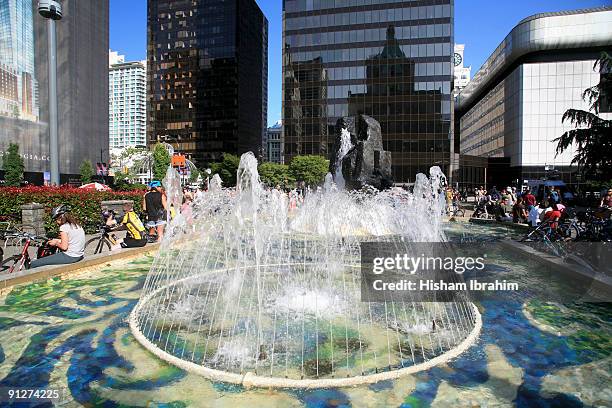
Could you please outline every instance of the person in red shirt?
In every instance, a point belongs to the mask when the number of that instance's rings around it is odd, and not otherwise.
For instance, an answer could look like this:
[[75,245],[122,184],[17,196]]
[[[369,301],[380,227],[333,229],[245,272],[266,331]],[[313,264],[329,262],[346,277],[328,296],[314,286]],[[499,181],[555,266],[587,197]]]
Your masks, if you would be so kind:
[[555,203],[556,204],[552,204],[552,210],[545,213],[544,218],[545,221],[550,221],[551,223],[551,227],[552,229],[556,229],[558,224],[558,220],[559,220],[561,216],[561,212],[559,209],[557,204]]
[[536,198],[531,192],[529,188],[526,191],[526,192],[523,197],[525,204],[527,207],[530,206],[535,206],[536,202]]

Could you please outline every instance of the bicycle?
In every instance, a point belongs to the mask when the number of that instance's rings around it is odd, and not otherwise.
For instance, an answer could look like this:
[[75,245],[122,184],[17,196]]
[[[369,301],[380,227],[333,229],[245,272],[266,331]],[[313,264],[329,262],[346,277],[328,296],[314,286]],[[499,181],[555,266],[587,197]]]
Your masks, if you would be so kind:
[[23,246],[19,254],[14,255],[2,260],[0,267],[0,272],[12,274],[17,268],[17,272],[20,272],[25,269],[29,269],[31,260],[29,253],[29,248],[32,246],[38,246],[37,255],[37,259],[39,259],[53,254],[57,251],[57,247],[52,247],[48,245],[48,238],[23,232],[11,234],[6,238],[21,242],[19,243],[24,245]]
[[464,217],[465,215],[465,211],[457,204],[459,203],[454,203],[447,209],[447,214],[452,217]]
[[111,234],[112,228],[106,225],[99,225],[99,235],[87,241],[85,245],[85,251],[87,252],[88,248],[92,248],[95,244],[95,249],[92,254],[100,254],[105,250],[110,251],[112,247],[118,245],[117,240],[114,234]]

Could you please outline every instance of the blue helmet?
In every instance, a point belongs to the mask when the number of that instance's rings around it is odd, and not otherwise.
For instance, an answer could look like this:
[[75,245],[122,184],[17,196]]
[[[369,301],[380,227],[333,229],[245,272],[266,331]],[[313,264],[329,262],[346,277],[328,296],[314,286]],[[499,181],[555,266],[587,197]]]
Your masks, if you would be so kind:
[[158,181],[152,181],[149,185],[150,188],[154,188],[161,187],[161,183]]

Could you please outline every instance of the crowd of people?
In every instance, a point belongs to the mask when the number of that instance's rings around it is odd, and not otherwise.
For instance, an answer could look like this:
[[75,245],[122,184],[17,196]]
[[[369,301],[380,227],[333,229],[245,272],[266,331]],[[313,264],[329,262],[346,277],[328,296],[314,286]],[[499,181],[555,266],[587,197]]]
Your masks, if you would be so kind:
[[[485,190],[482,186],[475,191],[476,209],[473,216],[488,215],[502,221],[511,221],[515,223],[529,224],[532,228],[545,221],[550,221],[554,223],[566,214],[566,200],[574,198],[567,193],[563,194],[558,187],[550,186],[538,200],[528,186],[518,193],[516,187],[506,187],[500,191],[494,186],[489,190]],[[612,189],[608,189],[606,193],[601,200],[600,207],[606,209],[612,209]]]

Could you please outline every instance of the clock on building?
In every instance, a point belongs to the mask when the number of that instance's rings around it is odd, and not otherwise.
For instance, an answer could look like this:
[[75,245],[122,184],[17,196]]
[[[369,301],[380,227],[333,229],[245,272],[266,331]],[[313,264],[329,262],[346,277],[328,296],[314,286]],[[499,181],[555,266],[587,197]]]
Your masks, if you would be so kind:
[[454,62],[454,66],[459,66],[462,62],[462,56],[458,53],[454,53],[453,62]]

